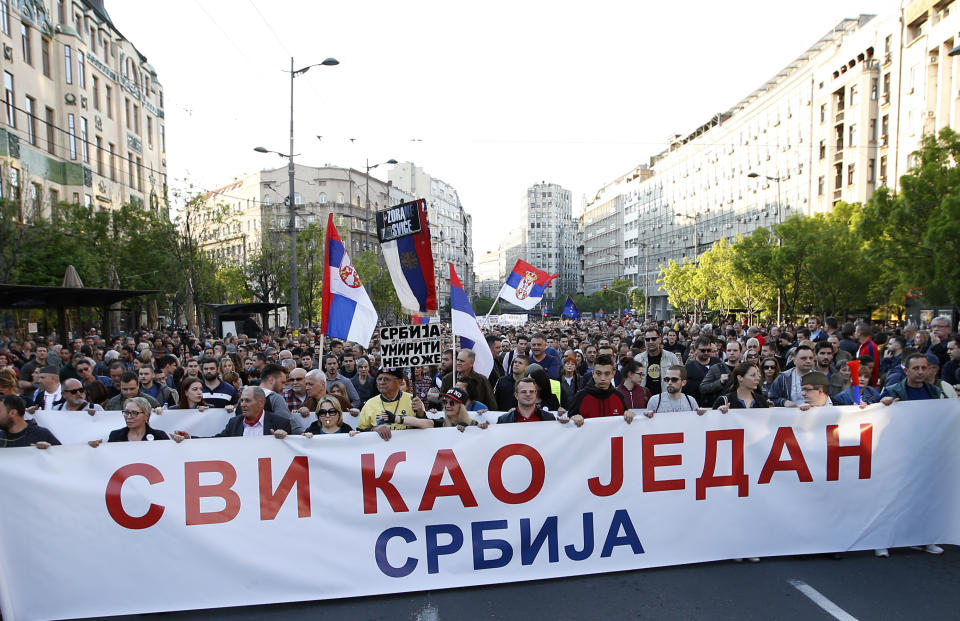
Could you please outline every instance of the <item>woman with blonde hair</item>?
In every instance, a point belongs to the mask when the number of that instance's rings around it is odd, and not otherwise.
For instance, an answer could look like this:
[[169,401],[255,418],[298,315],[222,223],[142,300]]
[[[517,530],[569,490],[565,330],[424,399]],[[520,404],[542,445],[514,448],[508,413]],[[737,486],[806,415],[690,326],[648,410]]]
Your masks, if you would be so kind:
[[307,438],[311,438],[315,435],[343,433],[350,433],[353,429],[342,420],[342,410],[340,402],[335,396],[328,394],[320,399],[315,411],[317,415],[318,420],[313,422],[305,431],[302,435]]
[[415,427],[423,429],[445,427],[456,427],[463,433],[467,426],[477,426],[481,429],[485,429],[490,425],[486,421],[479,423],[469,417],[466,407],[467,393],[459,388],[451,388],[441,397],[444,416],[436,419],[413,417],[404,417],[404,424],[410,427]]
[[9,368],[0,368],[0,396],[13,395],[20,395],[17,378],[15,372]]

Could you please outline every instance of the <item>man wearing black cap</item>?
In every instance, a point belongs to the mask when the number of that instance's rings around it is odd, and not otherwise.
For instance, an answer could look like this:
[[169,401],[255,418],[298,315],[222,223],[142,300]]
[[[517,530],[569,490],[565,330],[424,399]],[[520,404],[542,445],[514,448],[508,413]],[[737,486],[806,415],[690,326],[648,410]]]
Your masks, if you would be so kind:
[[41,368],[38,375],[38,381],[40,388],[34,393],[31,405],[36,409],[45,410],[50,410],[62,401],[62,395],[61,384],[57,368],[51,365],[48,365]]
[[407,426],[424,429],[431,428],[456,427],[462,432],[469,426],[478,426],[482,429],[489,427],[489,422],[485,421],[479,423],[469,417],[466,408],[468,397],[467,393],[459,388],[450,388],[442,397],[444,416],[436,419],[412,417],[405,417],[404,422]]
[[404,421],[420,416],[425,416],[422,400],[399,390],[399,380],[404,377],[401,369],[384,369],[377,375],[376,382],[378,394],[367,401],[362,408],[357,425],[358,430],[365,431],[374,430],[385,440],[389,440],[391,436],[391,429],[404,429],[408,428]]

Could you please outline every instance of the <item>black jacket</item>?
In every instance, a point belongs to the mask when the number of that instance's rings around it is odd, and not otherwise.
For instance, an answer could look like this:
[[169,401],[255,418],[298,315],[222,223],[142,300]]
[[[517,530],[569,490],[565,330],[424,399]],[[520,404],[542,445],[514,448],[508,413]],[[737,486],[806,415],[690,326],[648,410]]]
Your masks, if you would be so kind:
[[[126,427],[111,431],[108,438],[108,442],[127,442],[128,440],[127,433],[129,428]],[[167,433],[161,430],[156,430],[147,425],[145,436],[152,435],[154,440],[168,440],[170,439]]]
[[[272,430],[277,430],[281,429],[285,431],[289,434],[292,433],[290,420],[282,416],[264,412],[263,415],[263,425],[264,435],[269,435]],[[223,430],[214,437],[239,437],[243,436],[243,415],[236,415],[229,420]]]
[[[517,423],[519,416],[515,407],[498,418],[498,424],[511,423]],[[539,407],[537,407],[537,411],[542,421],[555,421],[556,417],[550,412]]]
[[[713,409],[717,409],[724,405],[728,405],[732,409],[744,409],[735,390],[724,394],[717,398],[713,405]],[[754,401],[754,408],[769,408],[770,404],[766,396],[758,389],[752,393]]]

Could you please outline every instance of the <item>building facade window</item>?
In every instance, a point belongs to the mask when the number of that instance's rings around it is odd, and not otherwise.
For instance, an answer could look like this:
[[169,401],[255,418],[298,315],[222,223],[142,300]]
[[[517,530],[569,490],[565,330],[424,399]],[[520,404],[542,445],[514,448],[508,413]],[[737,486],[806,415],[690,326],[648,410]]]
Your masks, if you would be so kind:
[[83,52],[78,50],[77,55],[77,73],[78,83],[81,88],[86,88],[85,71],[85,56]]
[[4,84],[6,104],[6,113],[7,125],[13,128],[16,128],[15,96],[14,81],[13,75],[8,72],[4,72]]
[[159,127],[160,149],[161,153],[165,153],[165,130],[162,124]]
[[47,144],[47,151],[52,154],[55,154],[56,148],[55,132],[56,124],[55,110],[53,108],[47,107],[45,111],[46,138]]
[[147,142],[149,147],[152,148],[153,146],[153,138],[152,119],[148,114],[146,117],[146,126]]
[[82,159],[84,163],[89,163],[88,129],[87,120],[85,117],[80,117],[80,140]]
[[35,115],[36,109],[36,100],[26,95],[25,102],[25,109],[27,117],[27,134],[28,140],[31,145],[37,145],[36,124],[36,119]]
[[92,76],[92,104],[94,110],[100,110],[100,97],[99,80],[96,76]]
[[77,159],[77,153],[75,119],[75,115],[72,113],[68,113],[68,146],[71,159]]
[[124,98],[125,125],[127,130],[132,129],[131,114],[131,103],[129,98]]
[[116,159],[116,155],[115,146],[113,143],[109,143],[109,149],[110,171],[110,177],[112,181],[117,181]]
[[10,33],[10,13],[9,0],[0,0],[0,29],[4,34],[9,35]]
[[64,46],[65,79],[66,84],[72,84],[73,82],[72,55],[72,51],[70,46]]
[[105,98],[105,104],[107,112],[108,118],[113,119],[112,92],[112,88],[109,84],[104,86]]
[[20,177],[20,170],[14,167],[10,167],[10,180],[11,194],[10,198],[14,200],[21,200]]
[[30,36],[30,28],[25,23],[21,23],[21,38],[23,59],[26,64],[32,66],[32,54]]
[[51,78],[50,48],[50,42],[45,38],[41,37],[41,50],[42,70],[44,77]]
[[104,163],[103,142],[101,136],[97,136],[96,139],[97,171],[100,176],[104,176]]

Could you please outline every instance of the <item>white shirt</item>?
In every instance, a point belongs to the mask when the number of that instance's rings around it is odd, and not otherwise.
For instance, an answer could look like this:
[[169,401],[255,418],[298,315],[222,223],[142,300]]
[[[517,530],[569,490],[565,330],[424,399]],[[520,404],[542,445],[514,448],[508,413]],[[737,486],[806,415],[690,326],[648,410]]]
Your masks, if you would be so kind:
[[676,412],[695,411],[698,407],[696,399],[680,392],[678,398],[672,398],[667,392],[654,394],[648,402],[647,409],[657,412]]
[[59,401],[62,397],[61,389],[59,387],[55,393],[49,393],[44,390],[43,401],[43,410],[52,410],[55,402]]
[[265,413],[261,413],[260,417],[256,424],[249,426],[245,420],[241,421],[241,425],[243,426],[243,437],[254,436],[264,436],[264,431],[263,422]]

